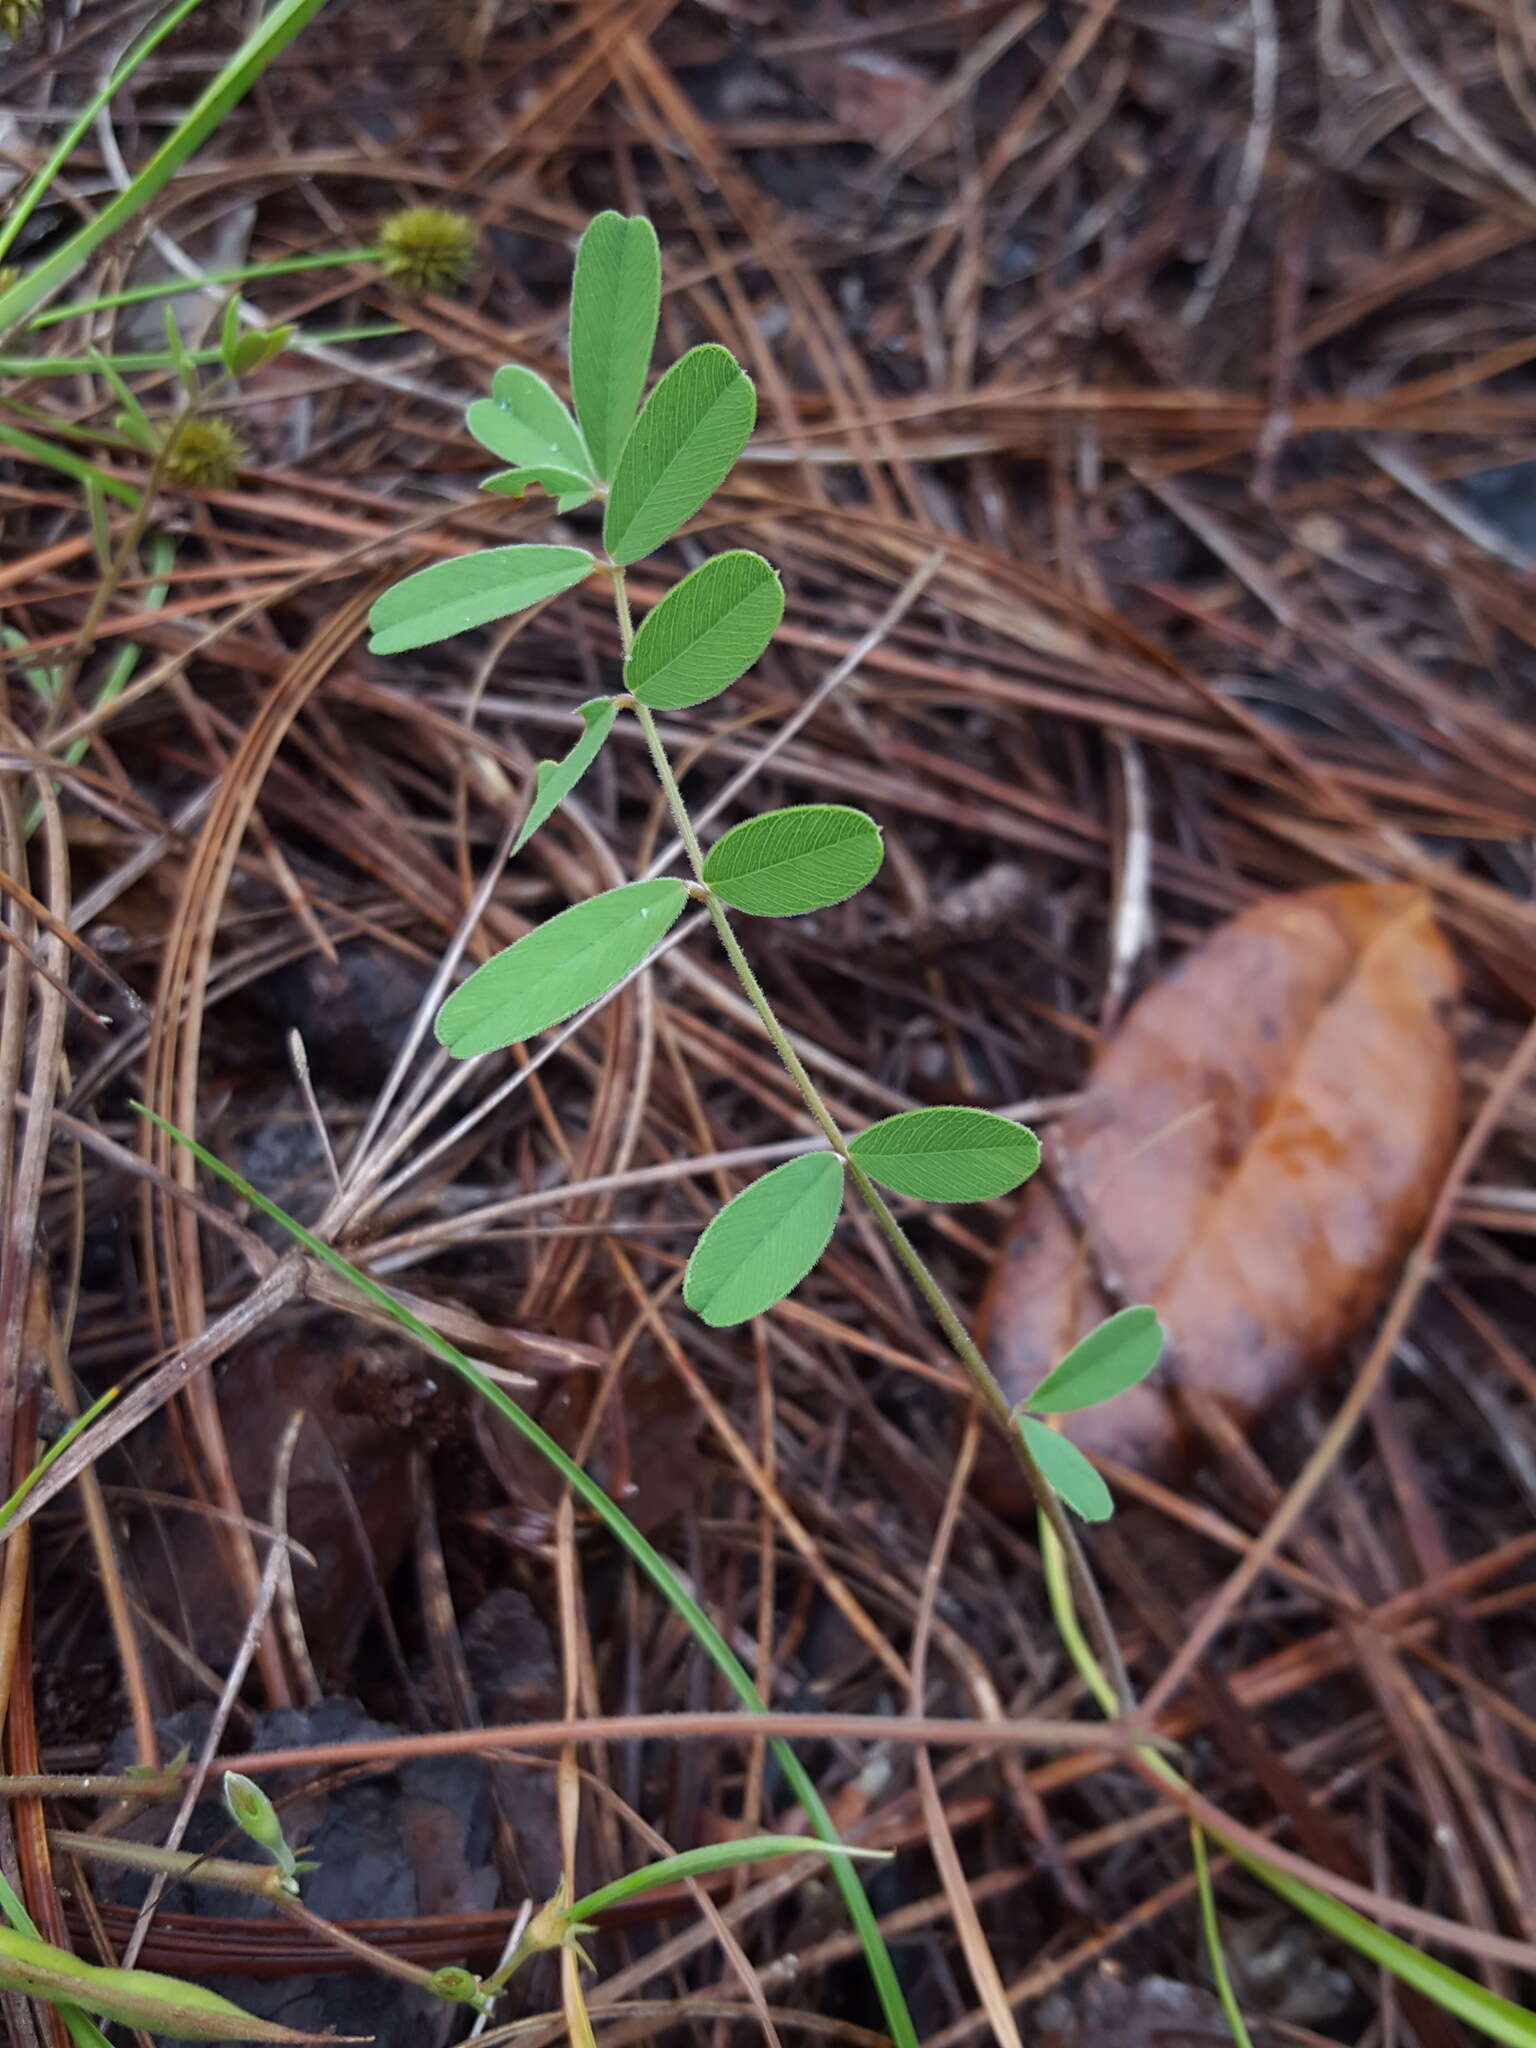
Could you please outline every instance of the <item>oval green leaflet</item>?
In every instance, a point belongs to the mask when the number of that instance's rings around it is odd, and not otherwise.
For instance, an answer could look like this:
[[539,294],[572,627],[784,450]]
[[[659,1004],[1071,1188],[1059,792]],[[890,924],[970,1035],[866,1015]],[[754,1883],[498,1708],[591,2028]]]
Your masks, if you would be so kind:
[[1040,1142],[1029,1129],[991,1112],[967,1106],[937,1106],[893,1115],[858,1134],[849,1144],[850,1158],[875,1181],[896,1192],[931,1202],[984,1201],[1010,1192],[1033,1173],[1040,1162]]
[[675,921],[687,900],[686,886],[673,878],[629,883],[571,906],[486,962],[444,1002],[435,1023],[436,1036],[453,1058],[468,1058],[518,1043],[565,1019],[606,993],[647,957]]
[[556,501],[558,511],[564,514],[578,509],[594,496],[594,487],[587,478],[551,466],[536,465],[498,472],[482,481],[481,490],[519,499],[535,484]]
[[1044,1477],[1066,1504],[1085,1520],[1093,1522],[1108,1520],[1113,1513],[1113,1500],[1106,1483],[1083,1453],[1068,1439],[1042,1421],[1022,1413],[1014,1417],[1029,1450]]
[[595,563],[587,550],[562,546],[531,544],[500,547],[438,563],[409,576],[385,592],[370,609],[371,652],[382,655],[423,647],[508,616],[576,585],[590,573]]
[[579,429],[562,401],[544,379],[523,366],[507,365],[495,372],[490,398],[472,401],[464,416],[471,435],[500,460],[517,468],[549,468],[592,480],[592,462]]
[[1027,1398],[1025,1406],[1041,1414],[1077,1411],[1107,1401],[1147,1377],[1157,1364],[1164,1342],[1164,1332],[1154,1309],[1145,1305],[1128,1307],[1108,1318],[1079,1342]]
[[577,707],[586,729],[571,750],[559,760],[538,763],[534,798],[510,850],[514,857],[573,789],[601,750],[611,730],[618,711],[617,699],[601,696]]
[[94,1965],[41,1940],[0,1928],[0,1989],[16,1991],[56,2006],[73,2007],[178,2040],[274,2043],[311,2043],[349,2038],[300,2032],[252,2016],[231,2001],[203,1987],[154,1972]]
[[878,826],[861,811],[838,805],[809,804],[768,812],[732,828],[710,850],[704,863],[704,880],[722,902],[752,915],[774,916],[803,914],[841,902],[864,887],[878,870],[883,858],[883,842]]
[[649,221],[608,211],[594,218],[578,244],[573,280],[570,322],[570,364],[574,404],[597,477],[611,478],[632,425],[644,387],[659,317],[661,268],[658,240]]
[[614,563],[629,564],[652,552],[679,530],[723,481],[753,429],[757,402],[751,381],[724,347],[705,343],[688,351],[665,373],[650,396],[624,447],[615,471],[604,522],[604,543]]
[[817,1152],[783,1163],[747,1187],[720,1211],[702,1233],[687,1264],[683,1285],[685,1303],[712,1327],[730,1327],[766,1311],[792,1291],[814,1268],[832,1235],[842,1203],[844,1172],[841,1161],[829,1152]]
[[746,550],[733,550],[712,558],[681,580],[641,622],[625,664],[625,685],[638,701],[656,709],[678,709],[706,702],[736,681],[763,653],[783,617],[784,592],[776,572],[761,556]]

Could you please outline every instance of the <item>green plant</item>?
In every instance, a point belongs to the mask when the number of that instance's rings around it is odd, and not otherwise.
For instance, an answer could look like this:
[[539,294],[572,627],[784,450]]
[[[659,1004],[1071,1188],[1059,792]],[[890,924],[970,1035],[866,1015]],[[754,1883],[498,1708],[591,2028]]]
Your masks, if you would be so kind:
[[[548,1464],[632,1559],[721,1673],[742,1708],[753,1715],[767,1711],[750,1673],[673,1567],[582,1467],[477,1364],[385,1289],[195,1140],[140,1104],[135,1107],[180,1144],[213,1174],[281,1228],[312,1258],[347,1281],[351,1288],[447,1366]],[[896,2048],[918,2048],[917,2036],[888,1950],[866,1893],[845,1857],[837,1857],[832,1870],[863,1948],[866,1962]],[[815,1840],[829,1849],[841,1846],[834,1822],[813,1781],[789,1741],[774,1736],[768,1746],[790,1789],[804,1810]]]
[[648,876],[568,908],[480,967],[441,1005],[436,1036],[453,1058],[471,1058],[521,1042],[597,1001],[651,957],[691,899],[703,905],[742,986],[829,1148],[782,1164],[739,1193],[704,1230],[686,1267],[684,1299],[710,1325],[731,1326],[769,1309],[809,1275],[832,1237],[850,1180],[935,1314],[962,1365],[1010,1439],[1037,1495],[1075,1551],[1057,1496],[1093,1520],[1109,1512],[1109,1495],[1091,1465],[1037,1415],[1105,1400],[1153,1370],[1162,1340],[1151,1309],[1127,1310],[1079,1345],[1030,1404],[1036,1414],[1016,1414],[881,1191],[942,1203],[984,1200],[1011,1192],[1037,1168],[1041,1150],[1032,1132],[981,1108],[937,1106],[899,1114],[846,1138],[782,1028],[741,947],[730,913],[769,918],[814,913],[846,900],[874,878],[884,857],[880,828],[862,812],[836,803],[799,804],[740,822],[703,850],[666,751],[654,714],[704,703],[734,684],[763,653],[783,614],[783,589],[770,563],[746,549],[723,552],[682,578],[637,627],[631,621],[625,571],[674,537],[724,481],[756,422],[754,386],[727,350],[710,342],[687,350],[641,404],[659,317],[662,269],[651,224],[609,212],[591,223],[577,251],[569,326],[574,415],[544,380],[519,365],[503,368],[465,416],[472,435],[509,467],[487,479],[484,489],[519,497],[538,487],[567,514],[602,503],[602,549],[533,543],[493,548],[421,569],[380,597],[370,617],[376,654],[410,651],[517,613],[602,574],[612,583],[625,690],[580,707],[586,730],[562,761],[543,763],[514,850],[520,850],[596,758],[623,712],[636,717],[688,860],[692,880]]
[[[610,581],[624,666],[624,691],[582,706],[584,734],[564,760],[543,764],[517,842],[519,849],[576,784],[625,712],[637,720],[692,878],[645,877],[573,906],[480,967],[441,1006],[436,1035],[451,1057],[469,1058],[517,1043],[600,999],[652,957],[690,900],[701,904],[761,1024],[828,1147],[767,1172],[726,1205],[702,1233],[685,1270],[684,1300],[707,1323],[729,1327],[771,1308],[810,1274],[834,1233],[849,1180],[935,1318],[984,1406],[1006,1433],[1039,1505],[1054,1613],[1071,1654],[1107,1713],[1123,1712],[1131,1698],[1116,1643],[1063,1501],[1091,1522],[1113,1512],[1101,1475],[1048,1420],[1113,1398],[1154,1370],[1164,1338],[1151,1308],[1126,1308],[1085,1337],[1015,1410],[881,1191],[921,1200],[978,1201],[1011,1192],[1037,1167],[1034,1135],[984,1109],[940,1106],[899,1114],[846,1138],[773,1011],[729,917],[812,913],[846,900],[878,872],[883,850],[875,821],[840,804],[798,805],[737,824],[704,852],[654,714],[700,704],[729,688],[763,652],[783,613],[783,592],[769,563],[744,549],[720,554],[682,579],[635,629],[625,571],[684,528],[728,475],[755,422],[754,388],[730,354],[712,343],[689,349],[640,405],[661,301],[659,250],[648,222],[605,213],[582,237],[573,284],[570,353],[574,416],[545,382],[523,368],[505,368],[466,415],[471,434],[510,467],[483,487],[515,497],[539,487],[567,514],[602,501],[601,548],[510,546],[427,568],[388,591],[373,611],[376,653],[417,648],[518,612],[600,574]],[[1235,1857],[1334,1934],[1498,2039],[1533,2048],[1536,2021],[1329,1898],[1218,1836]],[[1213,1966],[1238,2048],[1247,2038],[1224,1968],[1203,1836],[1196,1836],[1196,1876]],[[1157,1774],[1170,1787],[1184,1784],[1161,1758]]]
[[[1217,1827],[1204,1828],[1191,1817],[1195,1871],[1203,1929],[1219,1995],[1237,2048],[1246,2048],[1246,2030],[1237,2009],[1220,1942],[1204,1837],[1206,1833],[1249,1873],[1335,1938],[1506,2048],[1536,2048],[1536,2016],[1421,1951],[1323,1891],[1227,1838]],[[1060,1636],[1077,1671],[1104,1713],[1112,1718],[1118,1711],[1117,1694],[1080,1628],[1061,1550],[1052,1529],[1041,1520],[1041,1553],[1048,1595]],[[1190,1793],[1188,1782],[1166,1758],[1147,1749],[1140,1752],[1144,1769],[1176,1795]]]

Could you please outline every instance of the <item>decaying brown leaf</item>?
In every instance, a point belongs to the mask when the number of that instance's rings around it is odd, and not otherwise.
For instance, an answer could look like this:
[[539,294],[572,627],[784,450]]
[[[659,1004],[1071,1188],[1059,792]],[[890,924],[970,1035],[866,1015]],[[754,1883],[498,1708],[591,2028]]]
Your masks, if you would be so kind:
[[1082,1447],[1148,1471],[1175,1464],[1187,1439],[1180,1389],[1215,1397],[1248,1422],[1324,1362],[1367,1320],[1426,1215],[1455,1141],[1460,1083],[1448,1015],[1459,977],[1422,892],[1404,885],[1340,884],[1271,900],[1227,923],[1139,1001],[1097,1056],[1082,1103],[1051,1128],[1044,1171],[1023,1192],[980,1319],[988,1354],[1012,1400],[1024,1396],[1075,1340],[1120,1305],[1153,1302],[1170,1336],[1153,1381],[1068,1421]]

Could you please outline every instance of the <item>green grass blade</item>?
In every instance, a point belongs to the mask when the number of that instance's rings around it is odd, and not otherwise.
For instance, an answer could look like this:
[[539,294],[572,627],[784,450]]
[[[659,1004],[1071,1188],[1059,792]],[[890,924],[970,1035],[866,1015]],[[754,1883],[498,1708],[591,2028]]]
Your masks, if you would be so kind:
[[[10,207],[0,228],[0,259],[8,251],[26,220],[47,192],[78,141],[89,130],[100,110],[169,34],[200,4],[202,0],[179,0],[158,23],[153,24],[139,43],[128,53],[97,92],[88,99],[21,196]],[[0,318],[0,333],[7,323]]]
[[267,261],[208,272],[196,278],[175,277],[79,301],[53,306],[27,323],[30,333],[83,316],[160,299],[344,265],[373,262],[379,253],[376,248],[366,247],[323,252]]
[[[175,545],[171,536],[163,531],[152,534],[145,552],[151,572],[156,580],[147,586],[142,596],[142,610],[158,610],[165,602],[170,586],[169,580],[175,561]],[[138,642],[128,642],[119,647],[94,698],[92,708],[97,711],[121,694],[133,677],[142,655]],[[69,743],[64,755],[65,764],[72,766],[84,758],[91,745],[91,734],[83,734]],[[28,837],[35,833],[41,821],[43,809],[41,799],[35,799],[26,813],[25,830]],[[0,1529],[5,1518],[0,1512]]]
[[[242,99],[267,67],[323,7],[326,0],[277,0],[177,126],[120,194],[48,256],[27,271],[0,296],[0,334],[24,320],[75,275],[98,246],[144,208],[161,191],[188,158],[208,139],[228,111]],[[132,61],[139,62],[147,51],[139,50]]]
[[[766,1711],[750,1675],[670,1565],[588,1474],[475,1363],[404,1307],[390,1293],[305,1228],[204,1147],[147,1108],[136,1104],[139,1112],[185,1148],[209,1170],[404,1329],[467,1384],[554,1468],[621,1546],[688,1628],[749,1714]],[[871,1904],[848,1858],[833,1858],[833,1875],[864,1949],[866,1959],[895,2048],[919,2048],[917,2034]],[[770,1749],[820,1841],[840,1847],[837,1830],[809,1774],[787,1741],[770,1737]]]
[[4,1541],[4,1535],[13,1516],[47,1472],[100,1415],[118,1399],[121,1389],[114,1385],[107,1390],[81,1414],[75,1418],[53,1443],[0,1508],[0,1541]]
[[1252,2043],[1228,1970],[1203,1829],[1191,1822],[1190,1835],[1202,1924],[1213,1981],[1235,2048],[1252,2048]]
[[[1237,1846],[1214,1828],[1210,1837],[1256,1878],[1329,1933],[1480,2032],[1510,2048],[1536,2048],[1536,2015],[1490,1992],[1460,1972],[1425,1955],[1385,1929],[1305,1882]],[[1042,1564],[1053,1617],[1073,1663],[1108,1719],[1117,1713],[1117,1699],[1080,1627],[1062,1549],[1042,1516],[1039,1525]],[[1141,1753],[1173,1787],[1187,1789],[1184,1781],[1166,1759],[1147,1749]]]
[[[0,355],[0,374],[20,377],[168,371],[178,368],[169,351],[159,350],[83,357]],[[379,321],[341,328],[296,334],[290,345],[297,348],[336,346],[398,334],[404,331],[397,322]],[[207,368],[222,364],[222,352],[217,346],[184,351],[184,361]]]
[[670,1856],[629,1873],[581,1899],[566,1911],[571,1922],[588,1921],[646,1890],[757,1861],[820,1852],[834,1858],[850,1857],[862,1860],[889,1860],[891,1852],[864,1850],[819,1843],[804,1836],[774,1835],[708,1844]]
[[112,476],[84,458],[39,437],[0,421],[0,444],[10,447],[29,461],[58,470],[84,485],[92,482],[101,491],[133,509],[137,508],[141,495],[137,488],[123,480]]
[[1297,1910],[1363,1956],[1381,1966],[1441,2008],[1507,2048],[1536,2048],[1536,2015],[1491,1992],[1458,1971],[1421,1952],[1402,1939],[1310,1885],[1223,1840],[1226,1852]]

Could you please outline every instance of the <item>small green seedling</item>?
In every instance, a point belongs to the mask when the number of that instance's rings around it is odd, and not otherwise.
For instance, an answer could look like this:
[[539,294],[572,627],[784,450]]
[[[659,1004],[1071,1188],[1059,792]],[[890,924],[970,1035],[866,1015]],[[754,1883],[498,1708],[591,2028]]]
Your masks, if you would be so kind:
[[[727,350],[711,342],[689,349],[642,400],[660,312],[661,256],[649,222],[608,212],[591,223],[577,250],[570,321],[571,410],[545,380],[522,366],[505,366],[465,414],[470,433],[507,467],[483,487],[515,497],[539,488],[566,514],[601,505],[601,547],[528,543],[492,548],[420,569],[379,598],[370,616],[375,654],[403,653],[508,617],[603,574],[612,585],[624,662],[624,693],[582,704],[583,735],[561,760],[542,763],[513,851],[520,851],[582,779],[624,712],[637,718],[693,873],[693,883],[665,878],[632,881],[564,911],[480,967],[442,1004],[437,1039],[455,1059],[508,1048],[600,1001],[653,957],[690,898],[701,901],[768,1034],[829,1148],[782,1164],[739,1193],[704,1230],[685,1269],[684,1300],[709,1325],[728,1328],[769,1310],[807,1278],[833,1239],[849,1179],[875,1215],[996,1416],[1014,1439],[1032,1484],[1046,1482],[1090,1520],[1109,1512],[1108,1492],[1081,1454],[1033,1416],[1012,1417],[1004,1395],[879,1190],[927,1202],[985,1201],[1010,1193],[1038,1167],[1041,1147],[1028,1129],[982,1108],[943,1105],[895,1115],[845,1139],[778,1022],[733,932],[729,912],[772,918],[823,912],[855,895],[879,873],[884,852],[880,826],[860,810],[834,803],[797,804],[737,823],[705,850],[695,833],[653,715],[705,704],[740,678],[763,653],[784,613],[784,589],[771,565],[751,550],[726,550],[693,569],[634,628],[625,570],[679,533],[726,478],[756,423],[754,386]],[[1157,1331],[1151,1310],[1137,1309],[1135,1329]]]

